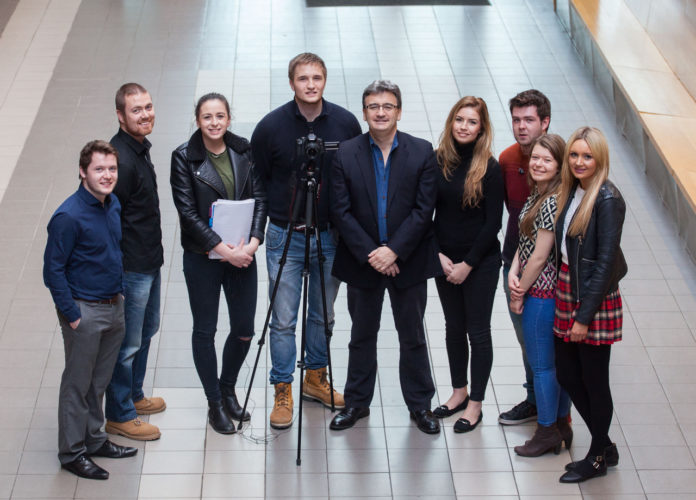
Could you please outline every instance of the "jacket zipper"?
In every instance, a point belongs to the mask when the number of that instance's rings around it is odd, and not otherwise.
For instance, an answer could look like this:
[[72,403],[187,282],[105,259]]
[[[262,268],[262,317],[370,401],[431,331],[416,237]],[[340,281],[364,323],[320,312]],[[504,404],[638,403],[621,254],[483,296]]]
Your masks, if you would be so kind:
[[576,302],[580,302],[580,290],[579,271],[580,257],[583,239],[582,235],[578,236],[579,243],[578,250],[576,256],[576,264],[575,268],[576,274],[576,281],[577,291]]

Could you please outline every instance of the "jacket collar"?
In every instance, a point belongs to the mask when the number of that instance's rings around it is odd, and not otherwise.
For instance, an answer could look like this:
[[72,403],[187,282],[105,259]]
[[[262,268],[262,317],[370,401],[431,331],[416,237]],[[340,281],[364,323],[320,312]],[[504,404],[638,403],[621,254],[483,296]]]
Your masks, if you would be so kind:
[[[197,129],[190,138],[187,150],[187,160],[194,162],[200,162],[205,160],[207,156],[206,149],[202,137],[202,133],[200,129]],[[249,148],[249,143],[242,138],[228,131],[224,134],[224,141],[227,147],[240,154],[246,152]]]

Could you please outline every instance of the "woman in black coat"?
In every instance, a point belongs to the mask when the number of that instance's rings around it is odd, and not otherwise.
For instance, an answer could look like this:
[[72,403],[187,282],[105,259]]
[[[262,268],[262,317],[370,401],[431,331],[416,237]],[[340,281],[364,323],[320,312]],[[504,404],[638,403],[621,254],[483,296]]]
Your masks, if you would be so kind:
[[[232,433],[236,431],[232,419],[250,419],[249,413],[243,415],[235,393],[235,387],[239,371],[248,352],[253,335],[257,293],[257,272],[254,254],[263,240],[267,206],[265,189],[254,167],[248,142],[226,130],[231,122],[229,105],[225,97],[215,92],[200,97],[195,112],[198,129],[189,140],[172,152],[171,177],[173,199],[179,214],[182,246],[184,250],[183,267],[193,319],[192,345],[194,362],[208,401],[209,409],[209,421],[214,430],[221,433]],[[208,224],[212,203],[218,199],[241,200],[250,198],[255,200],[251,230],[248,239],[232,244],[224,243]],[[221,373],[219,378],[214,340],[217,327],[220,288],[224,291],[229,313],[230,329],[223,351]],[[208,255],[213,250],[220,258],[213,259]]]
[[568,392],[574,405],[587,425],[592,437],[589,451],[585,459],[566,465],[566,472],[559,480],[565,483],[575,483],[606,474],[608,465],[617,465],[618,452],[608,435],[613,409],[609,380],[610,346],[622,338],[622,302],[617,282],[627,273],[627,266],[620,247],[620,242],[625,213],[625,203],[619,191],[608,178],[609,166],[609,154],[606,139],[597,128],[583,127],[574,132],[567,143],[562,169],[556,226],[556,266],[559,271],[556,295],[556,310],[554,323],[556,372],[559,383]]

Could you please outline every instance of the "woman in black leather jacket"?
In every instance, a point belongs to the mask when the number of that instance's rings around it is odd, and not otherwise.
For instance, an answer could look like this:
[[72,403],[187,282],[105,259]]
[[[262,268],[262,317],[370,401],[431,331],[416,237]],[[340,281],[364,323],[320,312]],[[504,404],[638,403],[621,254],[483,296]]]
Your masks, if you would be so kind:
[[609,367],[611,344],[622,339],[622,302],[617,283],[627,272],[626,262],[620,248],[621,233],[625,215],[625,203],[619,191],[608,178],[609,156],[606,138],[597,128],[583,127],[574,132],[567,143],[564,160],[555,231],[556,237],[556,263],[559,270],[554,327],[557,378],[562,387],[568,392],[576,408],[587,425],[592,437],[590,449],[585,459],[566,465],[566,472],[559,480],[565,483],[575,483],[606,474],[607,467],[618,464],[618,452],[608,435],[613,409],[609,380]]
[[[253,165],[249,143],[227,130],[231,120],[229,105],[225,97],[216,93],[209,93],[199,99],[195,112],[198,128],[187,142],[178,147],[172,154],[170,179],[174,202],[179,213],[182,246],[184,250],[183,268],[193,320],[192,346],[194,362],[209,404],[208,418],[213,429],[221,433],[235,433],[235,426],[232,419],[250,419],[249,413],[243,415],[234,391],[239,371],[248,352],[253,335],[257,293],[257,272],[254,254],[263,240],[267,208],[266,192],[261,180]],[[208,225],[212,203],[219,199],[241,200],[250,198],[255,200],[251,231],[246,241],[226,245]],[[216,330],[221,286],[224,291],[229,313],[230,331],[224,346],[221,373],[218,380],[217,361],[214,340]],[[220,259],[212,259],[207,255],[212,249],[219,255]]]

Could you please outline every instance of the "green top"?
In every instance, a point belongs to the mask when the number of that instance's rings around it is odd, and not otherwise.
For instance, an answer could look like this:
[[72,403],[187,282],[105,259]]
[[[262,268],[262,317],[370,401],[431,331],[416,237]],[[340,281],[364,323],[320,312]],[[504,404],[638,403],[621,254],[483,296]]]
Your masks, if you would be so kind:
[[227,192],[227,199],[234,200],[235,198],[235,183],[234,174],[228,152],[225,150],[224,152],[218,155],[207,151],[208,156],[213,165],[220,176],[225,188]]

